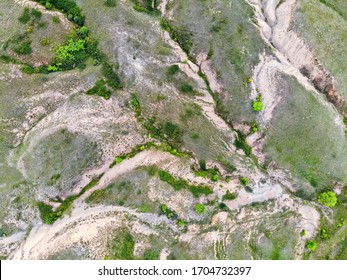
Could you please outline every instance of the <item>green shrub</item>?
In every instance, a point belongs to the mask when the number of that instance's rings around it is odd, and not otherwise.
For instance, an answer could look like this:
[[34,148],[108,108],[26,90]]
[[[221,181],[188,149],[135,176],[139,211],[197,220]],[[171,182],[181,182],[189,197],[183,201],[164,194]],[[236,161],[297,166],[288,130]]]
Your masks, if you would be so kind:
[[333,207],[335,206],[337,202],[337,198],[335,193],[330,191],[328,191],[321,193],[318,197],[318,202],[328,207]]
[[309,249],[310,252],[312,252],[316,250],[317,246],[317,245],[316,241],[312,240],[310,242],[309,240],[306,244],[306,248]]
[[35,18],[39,19],[43,16],[42,15],[41,11],[40,11],[36,9],[32,9],[31,13]]
[[195,203],[194,208],[197,214],[201,215],[205,213],[206,209],[204,205],[199,203],[200,204],[196,204]]
[[225,200],[232,200],[236,199],[237,196],[229,191],[228,189],[225,195],[224,194],[222,198],[223,202]]
[[162,213],[166,214],[168,210],[168,208],[166,204],[162,204],[160,208],[161,208]]
[[193,87],[191,85],[187,84],[182,84],[180,87],[180,91],[185,94],[192,94],[194,91]]
[[180,70],[179,66],[175,64],[170,66],[169,66],[167,70],[167,75],[172,76],[177,74]]
[[19,45],[15,45],[12,49],[16,54],[21,55],[30,55],[32,53],[31,42],[32,41],[24,41]]
[[250,184],[250,180],[246,177],[243,177],[239,178],[240,183],[245,186],[249,185]]
[[88,95],[97,95],[103,97],[107,100],[111,97],[111,91],[107,89],[106,84],[107,83],[103,80],[98,80],[95,84],[93,88],[89,89],[86,93]]
[[300,236],[304,237],[305,235],[306,237],[306,230],[304,229],[300,232]]
[[177,225],[180,227],[184,227],[185,225],[185,221],[180,219],[180,220],[177,221]]
[[263,109],[264,105],[263,105],[262,101],[253,101],[252,105],[253,109],[255,112],[259,112]]
[[325,229],[321,229],[320,232],[320,237],[323,239],[325,239],[329,237],[329,236],[326,230]]
[[20,23],[25,24],[29,22],[31,18],[31,15],[28,7],[25,7],[22,14],[18,19]]

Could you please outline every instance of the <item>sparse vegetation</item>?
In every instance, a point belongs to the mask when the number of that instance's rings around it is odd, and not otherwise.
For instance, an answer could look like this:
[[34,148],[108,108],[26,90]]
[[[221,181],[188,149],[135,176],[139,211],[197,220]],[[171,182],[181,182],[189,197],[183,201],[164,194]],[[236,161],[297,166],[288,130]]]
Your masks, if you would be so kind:
[[229,191],[228,189],[226,193],[226,194],[222,196],[223,201],[226,200],[232,200],[236,199],[237,196]]
[[134,251],[135,243],[134,238],[128,229],[123,229],[115,232],[115,236],[113,240],[109,245],[109,259],[116,260],[133,260],[134,258]]

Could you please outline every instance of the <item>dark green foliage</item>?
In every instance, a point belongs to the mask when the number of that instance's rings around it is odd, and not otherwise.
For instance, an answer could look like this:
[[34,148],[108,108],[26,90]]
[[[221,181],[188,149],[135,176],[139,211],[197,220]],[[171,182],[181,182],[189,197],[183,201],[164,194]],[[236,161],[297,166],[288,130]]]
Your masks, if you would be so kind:
[[191,85],[184,83],[186,84],[182,84],[180,87],[180,90],[182,93],[190,95],[194,93],[194,89]]
[[181,144],[182,140],[183,133],[179,127],[177,125],[170,122],[166,122],[164,126],[164,131],[168,138],[168,142],[170,143],[170,142],[174,144]]
[[112,88],[116,90],[122,88],[122,87],[119,76],[118,75],[115,71],[114,68],[114,66],[109,63],[105,62],[102,65],[102,73],[106,79],[107,84]]
[[166,215],[168,219],[177,219],[178,217],[177,213],[174,211],[168,208],[166,204],[162,204],[160,207],[160,209],[161,213]]
[[161,180],[168,183],[169,184],[177,191],[184,189],[186,189],[192,193],[195,197],[199,197],[201,194],[206,195],[213,193],[212,189],[210,187],[206,186],[199,185],[199,186],[194,185],[190,185],[186,180],[182,179],[178,179],[174,178],[171,174],[163,170],[159,170],[158,174],[160,179]]
[[16,54],[21,55],[30,55],[32,53],[31,42],[32,41],[25,41],[18,45],[14,46],[12,49]]
[[243,177],[239,178],[240,183],[245,186],[249,185],[250,184],[250,180],[246,177]]
[[43,16],[42,15],[41,11],[40,11],[36,9],[32,9],[31,13],[35,18],[39,19]]
[[83,26],[84,25],[85,17],[82,13],[81,9],[80,9],[74,1],[70,0],[33,0],[43,5],[48,9],[50,9],[54,7],[67,15],[67,18],[71,21],[79,25],[79,26]]
[[226,200],[232,200],[236,199],[237,196],[229,191],[228,189],[226,193],[226,194],[222,196],[223,201]]
[[178,65],[175,64],[170,66],[167,69],[167,74],[168,76],[172,76],[176,74],[180,71],[180,69]]
[[75,200],[81,196],[87,191],[95,186],[103,175],[102,173],[100,176],[95,178],[91,180],[91,182],[82,189],[79,194],[68,197],[63,201],[61,203],[58,208],[54,211],[53,212],[52,207],[42,202],[38,202],[37,205],[40,212],[41,218],[45,224],[52,224],[61,217],[63,216],[67,209],[69,209],[72,205],[74,201]]
[[110,90],[108,90],[106,86],[106,82],[103,80],[98,80],[95,84],[93,88],[89,89],[86,93],[88,95],[97,95],[103,97],[107,100],[110,98],[111,94],[112,94]]
[[126,229],[121,229],[123,230],[115,232],[115,237],[110,245],[110,253],[109,258],[115,260],[133,260],[134,258],[134,250],[135,242],[133,237],[130,232]]
[[108,7],[115,7],[116,5],[116,1],[114,0],[105,0],[104,5]]
[[199,167],[200,165],[201,170],[206,171],[207,169],[206,165],[206,161],[204,160],[200,160],[199,163]]
[[162,28],[168,32],[173,40],[177,42],[186,53],[189,54],[193,45],[192,38],[192,34],[183,28],[179,28],[172,25],[171,24],[167,19],[162,18],[160,24]]
[[23,12],[21,16],[18,19],[20,23],[25,24],[29,22],[31,18],[31,15],[28,7],[25,7]]
[[238,132],[238,137],[236,138],[235,143],[236,148],[241,149],[244,151],[247,156],[250,156],[252,151],[251,147],[246,143],[245,138],[244,136],[239,133]]

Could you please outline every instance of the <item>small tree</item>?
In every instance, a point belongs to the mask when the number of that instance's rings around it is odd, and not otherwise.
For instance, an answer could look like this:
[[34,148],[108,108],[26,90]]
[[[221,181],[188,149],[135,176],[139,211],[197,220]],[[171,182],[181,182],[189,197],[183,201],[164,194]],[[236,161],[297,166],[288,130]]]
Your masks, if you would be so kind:
[[335,206],[337,202],[337,198],[335,193],[330,191],[328,191],[321,193],[318,197],[318,202],[328,207],[333,207]]

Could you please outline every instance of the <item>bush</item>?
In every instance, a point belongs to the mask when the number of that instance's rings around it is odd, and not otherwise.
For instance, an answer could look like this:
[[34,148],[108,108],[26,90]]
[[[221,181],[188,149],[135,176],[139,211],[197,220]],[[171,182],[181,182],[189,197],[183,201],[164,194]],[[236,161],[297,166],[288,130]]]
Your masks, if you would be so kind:
[[330,191],[328,191],[321,193],[318,197],[318,202],[328,207],[333,207],[335,206],[337,202],[337,198],[335,193]]
[[167,70],[167,75],[172,76],[176,74],[180,71],[180,69],[178,65],[174,64],[174,65],[169,66]]
[[85,93],[88,95],[97,95],[103,97],[107,100],[110,98],[112,93],[108,90],[106,86],[106,82],[103,80],[98,80],[94,86],[94,87],[90,89]]
[[20,55],[30,55],[32,53],[31,42],[29,41],[25,41],[22,44],[15,46],[11,49],[17,54]]
[[232,200],[236,199],[237,196],[229,191],[228,189],[226,193],[226,194],[222,196],[223,201],[226,200]]
[[241,177],[239,180],[242,185],[246,186],[250,184],[250,180],[246,177]]
[[194,207],[197,214],[201,215],[205,213],[206,209],[204,205],[199,203],[200,204],[195,204]]
[[316,241],[312,240],[306,243],[307,250],[308,248],[310,252],[312,252],[316,250],[317,246],[317,245]]
[[29,22],[31,18],[31,15],[28,7],[25,7],[23,12],[21,16],[18,19],[20,23],[25,24]]
[[255,112],[259,112],[263,109],[264,105],[263,105],[262,101],[254,101],[252,105],[253,109]]
[[32,9],[31,13],[35,18],[39,19],[43,16],[42,15],[41,11],[40,11],[36,9]]
[[180,91],[183,93],[188,94],[192,94],[194,91],[193,87],[191,85],[187,84],[182,84],[180,87]]

